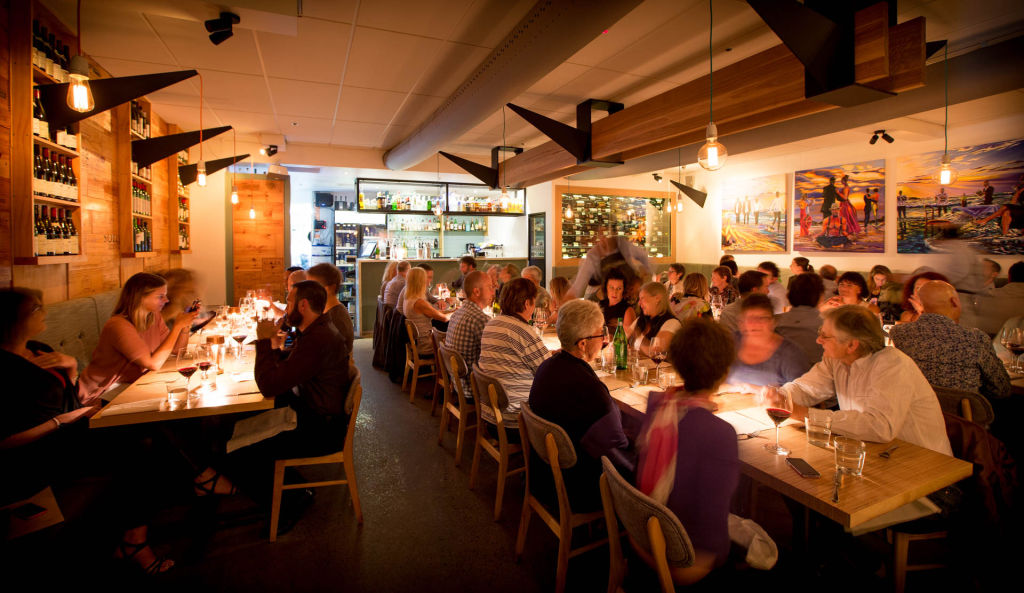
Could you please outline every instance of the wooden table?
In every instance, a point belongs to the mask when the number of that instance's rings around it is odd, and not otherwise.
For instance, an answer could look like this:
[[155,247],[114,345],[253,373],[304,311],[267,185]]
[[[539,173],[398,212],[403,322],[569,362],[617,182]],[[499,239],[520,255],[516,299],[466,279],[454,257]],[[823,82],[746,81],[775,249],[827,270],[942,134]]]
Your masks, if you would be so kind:
[[[145,374],[117,396],[89,420],[90,428],[118,426],[272,409],[275,401],[261,394],[253,378],[252,367],[254,359],[250,357],[247,365],[237,374],[227,371],[217,376],[217,390],[211,393],[202,393],[197,405],[169,411],[166,400],[166,383],[170,381],[183,382],[183,378],[177,373],[175,360],[169,359],[160,371]],[[201,373],[197,372],[193,377],[191,384],[194,390],[199,389]],[[228,368],[235,368],[228,364]]]
[[[791,456],[804,459],[822,475],[816,479],[800,477],[786,462],[786,457],[773,454],[764,449],[765,444],[774,441],[774,429],[766,414],[755,404],[751,395],[739,394],[722,394],[711,399],[719,406],[715,414],[729,421],[741,431],[763,429],[763,438],[739,440],[739,456],[742,472],[753,480],[776,491],[848,528],[853,528],[935,491],[955,483],[971,475],[973,468],[970,463],[899,440],[888,443],[867,443],[867,455],[862,477],[844,475],[838,503],[832,503],[834,467],[834,451],[808,444],[802,425],[792,422],[780,428],[780,443],[792,451]],[[641,418],[646,409],[647,392],[655,386],[649,385],[634,389],[622,385],[628,377],[627,371],[617,371],[616,376],[607,375],[601,378],[610,388],[612,397],[626,415]],[[899,444],[897,448],[888,460],[877,455],[889,446]]]

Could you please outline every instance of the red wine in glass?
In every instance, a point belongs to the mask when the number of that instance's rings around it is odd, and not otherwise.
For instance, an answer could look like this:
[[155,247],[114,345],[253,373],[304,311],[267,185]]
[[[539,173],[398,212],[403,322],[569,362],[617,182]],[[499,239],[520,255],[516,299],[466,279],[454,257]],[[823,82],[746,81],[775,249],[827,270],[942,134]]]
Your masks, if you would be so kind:
[[188,380],[197,370],[197,366],[188,366],[177,369],[180,374]]
[[242,334],[238,335],[235,335],[231,337],[240,345],[244,342],[247,336],[248,335]]
[[211,362],[199,362],[197,365],[200,371],[204,372],[208,371],[212,364]]
[[790,417],[792,412],[789,410],[778,408],[766,408],[766,412],[770,418],[775,424],[777,426]]
[[1011,351],[1013,354],[1018,355],[1024,354],[1024,345],[1014,343],[1010,343],[1006,345],[1007,349]]

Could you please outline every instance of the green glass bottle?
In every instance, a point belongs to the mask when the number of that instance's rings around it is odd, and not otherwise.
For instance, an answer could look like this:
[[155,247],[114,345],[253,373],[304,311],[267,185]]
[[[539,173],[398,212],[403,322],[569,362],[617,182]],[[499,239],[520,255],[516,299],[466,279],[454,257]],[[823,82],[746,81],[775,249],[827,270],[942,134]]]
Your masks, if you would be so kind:
[[616,367],[619,370],[624,370],[628,368],[628,347],[627,340],[623,324],[623,318],[619,318],[616,330],[613,337],[613,343],[615,355]]

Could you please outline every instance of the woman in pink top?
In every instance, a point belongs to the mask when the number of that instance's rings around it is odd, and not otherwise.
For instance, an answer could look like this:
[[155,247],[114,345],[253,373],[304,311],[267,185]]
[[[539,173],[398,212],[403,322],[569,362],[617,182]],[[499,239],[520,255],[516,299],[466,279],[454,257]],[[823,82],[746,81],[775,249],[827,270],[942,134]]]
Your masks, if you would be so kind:
[[167,301],[167,282],[159,275],[140,273],[132,276],[125,284],[112,315],[102,329],[98,344],[88,365],[82,373],[79,382],[79,399],[83,405],[90,405],[115,384],[130,384],[147,371],[160,369],[167,359],[180,335],[190,327],[196,313],[183,312],[175,316],[172,327],[168,328],[160,313]]

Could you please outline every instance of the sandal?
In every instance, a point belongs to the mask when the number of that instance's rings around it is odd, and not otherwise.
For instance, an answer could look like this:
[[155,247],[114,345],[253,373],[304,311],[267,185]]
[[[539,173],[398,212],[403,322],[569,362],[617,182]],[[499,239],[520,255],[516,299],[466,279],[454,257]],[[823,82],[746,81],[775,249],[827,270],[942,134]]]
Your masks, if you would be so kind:
[[216,487],[219,481],[223,476],[220,472],[216,472],[213,476],[206,480],[201,482],[194,482],[194,489],[197,496],[226,495],[233,495],[238,493],[237,487],[233,484],[231,484],[231,489],[225,493],[219,493],[216,491]]
[[130,561],[147,575],[155,575],[164,573],[174,566],[174,561],[165,557],[158,556],[154,554],[154,559],[149,565],[144,566],[136,560],[136,556],[150,545],[147,540],[137,544],[122,540],[119,544],[117,550],[120,559],[126,561]]

